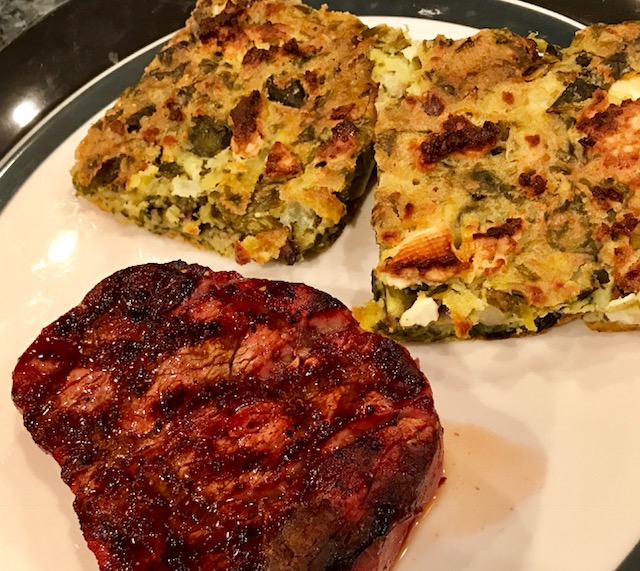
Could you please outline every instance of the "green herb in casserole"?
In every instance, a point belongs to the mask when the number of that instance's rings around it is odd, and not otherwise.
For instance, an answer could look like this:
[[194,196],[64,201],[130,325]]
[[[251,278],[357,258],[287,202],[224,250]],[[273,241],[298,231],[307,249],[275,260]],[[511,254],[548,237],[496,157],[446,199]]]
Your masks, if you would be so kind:
[[522,38],[506,30],[483,30],[473,37],[455,41],[442,37],[414,44],[396,30],[378,30],[383,39],[373,51],[374,76],[380,83],[376,132],[376,158],[379,174],[372,220],[380,251],[379,264],[373,273],[374,300],[357,311],[364,326],[408,340],[435,340],[455,338],[497,338],[537,333],[579,316],[598,330],[634,328],[640,324],[640,192],[640,75],[640,22],[614,26],[598,25],[579,32],[570,47],[563,51],[535,38]]
[[362,197],[373,166],[372,143],[376,87],[371,77],[371,64],[365,55],[370,43],[363,38],[366,27],[353,15],[312,9],[295,0],[241,0],[234,2],[200,0],[187,23],[149,65],[138,84],[128,89],[93,127],[78,147],[72,175],[77,192],[103,208],[155,232],[185,239],[197,245],[233,257],[240,263],[275,260],[291,263],[330,244],[337,237],[353,207]]

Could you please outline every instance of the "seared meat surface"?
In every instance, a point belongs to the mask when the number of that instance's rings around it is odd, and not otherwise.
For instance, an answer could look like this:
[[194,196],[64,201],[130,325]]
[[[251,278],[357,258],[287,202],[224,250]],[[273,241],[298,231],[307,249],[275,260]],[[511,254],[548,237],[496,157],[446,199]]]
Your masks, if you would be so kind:
[[347,309],[333,297],[304,285],[245,278],[234,272],[215,272],[200,266],[175,263],[140,265],[117,272],[97,285],[79,305],[47,327],[22,356],[14,372],[13,397],[35,442],[58,460],[63,478],[76,496],[74,504],[84,535],[102,570],[317,570],[386,569],[392,565],[413,520],[433,493],[441,476],[442,434],[428,382],[406,350],[391,340],[361,330]]

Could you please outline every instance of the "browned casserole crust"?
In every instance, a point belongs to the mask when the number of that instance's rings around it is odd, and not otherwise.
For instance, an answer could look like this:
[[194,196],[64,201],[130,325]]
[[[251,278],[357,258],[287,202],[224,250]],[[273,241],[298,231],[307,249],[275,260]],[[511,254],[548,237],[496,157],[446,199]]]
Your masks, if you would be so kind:
[[380,174],[372,218],[381,255],[373,276],[374,301],[358,312],[365,326],[407,339],[492,338],[535,333],[580,316],[592,327],[604,329],[634,329],[640,321],[640,227],[640,175],[640,77],[640,23],[618,25],[596,25],[579,32],[570,46],[563,51],[534,38],[523,38],[505,30],[483,30],[473,37],[455,41],[442,37],[412,45],[395,30],[380,31],[385,40],[371,53],[376,65],[374,76],[381,84],[377,103],[376,160]]
[[139,83],[125,91],[111,109],[93,125],[77,150],[72,179],[78,193],[105,209],[157,233],[181,237],[196,245],[234,257],[238,262],[279,260],[290,264],[330,244],[340,232],[350,212],[362,196],[373,165],[372,144],[376,87],[371,78],[371,65],[366,56],[365,26],[353,15],[312,9],[296,0],[200,0],[185,27],[176,34],[149,65]]

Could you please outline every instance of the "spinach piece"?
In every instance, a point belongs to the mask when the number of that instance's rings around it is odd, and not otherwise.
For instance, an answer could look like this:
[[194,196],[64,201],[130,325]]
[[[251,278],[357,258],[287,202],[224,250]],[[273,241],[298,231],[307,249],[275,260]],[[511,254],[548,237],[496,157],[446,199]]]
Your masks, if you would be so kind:
[[583,78],[579,78],[567,86],[563,92],[549,108],[547,112],[555,113],[564,111],[575,104],[582,102],[589,98],[600,87],[597,85],[587,81]]
[[305,103],[307,99],[307,95],[300,81],[296,79],[289,82],[284,88],[280,88],[275,82],[272,75],[267,80],[265,85],[266,87],[269,100],[280,103],[286,106],[296,108],[301,108]]
[[620,79],[624,74],[630,71],[627,54],[623,52],[618,52],[604,59],[603,62],[611,68],[613,78],[616,80]]
[[229,146],[231,141],[231,130],[224,124],[210,116],[204,116],[194,117],[188,138],[194,152],[198,155],[204,157],[212,157],[214,156]]
[[151,116],[156,110],[156,106],[153,104],[149,104],[135,112],[126,119],[126,123],[128,132],[132,132],[139,131],[141,127],[140,122],[143,117],[147,116]]

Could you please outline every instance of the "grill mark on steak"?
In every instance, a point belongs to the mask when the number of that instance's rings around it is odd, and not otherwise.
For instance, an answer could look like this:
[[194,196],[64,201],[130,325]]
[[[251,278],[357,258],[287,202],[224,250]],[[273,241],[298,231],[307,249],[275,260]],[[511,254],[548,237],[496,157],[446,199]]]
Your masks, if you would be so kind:
[[78,306],[47,327],[20,359],[14,373],[13,397],[35,441],[60,462],[63,478],[76,495],[74,505],[85,536],[103,571],[224,569],[237,570],[388,569],[397,556],[411,524],[440,481],[442,456],[441,431],[428,382],[404,348],[392,341],[361,330],[347,309],[334,298],[304,285],[243,278],[234,272],[214,272],[199,266],[178,263],[150,264],[122,270],[97,285]]

